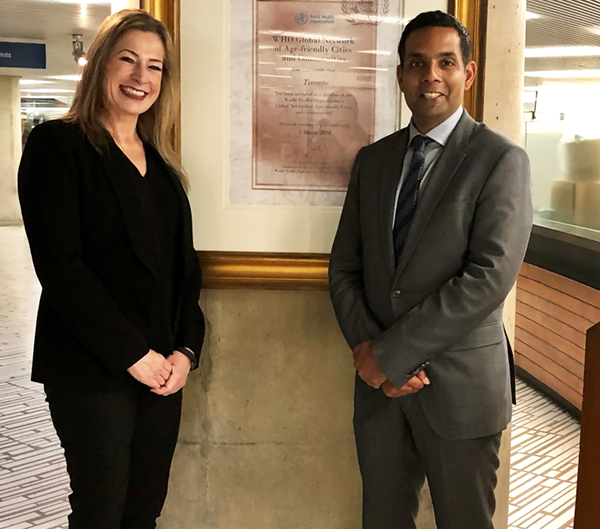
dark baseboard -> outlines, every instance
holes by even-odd
[[[555,391],[520,367],[516,365],[516,375],[530,385],[545,395],[576,419],[576,420],[581,421],[581,410],[580,410]],[[517,404],[518,402],[518,395],[517,397]]]

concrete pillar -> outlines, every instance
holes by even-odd
[[[524,81],[525,17],[525,0],[491,0],[488,7],[487,46],[485,74],[484,122],[490,127],[507,136],[517,143],[522,145],[522,97]],[[495,519],[495,529],[506,529],[508,525],[508,506],[510,463],[510,439],[511,429],[509,425],[503,436],[500,456],[501,464],[498,474],[498,483],[496,491],[497,507]],[[510,339],[514,343],[515,316],[516,310],[516,289],[512,290],[505,303],[504,320]]]
[[[17,172],[22,150],[21,143],[20,89],[18,77],[10,76],[0,76],[0,225],[7,225],[18,224],[22,222],[17,195]]]
[[[354,373],[350,352],[339,331],[327,292],[236,290],[212,290],[203,292],[201,303],[208,317],[208,335],[199,370],[193,373],[184,391],[183,423],[175,456],[168,499],[159,524],[159,529],[298,529],[302,528],[361,529],[361,484],[355,452],[352,426]]]

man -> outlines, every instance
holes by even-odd
[[[461,107],[464,91],[470,89],[476,74],[468,32],[454,17],[438,11],[421,14],[406,26],[399,45],[398,82],[413,116],[410,126],[360,150],[356,159],[330,261],[330,291],[340,327],[353,352],[356,375],[354,424],[358,456],[363,483],[363,529],[414,529],[423,479],[428,478],[438,529],[491,529],[501,433],[511,418],[512,355],[502,322],[503,303],[516,279],[526,249],[532,221],[528,157],[520,147],[474,120]]]

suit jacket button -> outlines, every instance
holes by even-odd
[[[392,297],[395,298],[400,297],[401,293],[401,291],[399,290],[394,290],[392,293]]]

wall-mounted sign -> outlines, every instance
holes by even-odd
[[[232,0],[230,86],[231,116],[229,201],[231,205],[261,205],[342,206],[354,160],[361,147],[394,131],[398,114],[397,86],[395,76],[401,15],[401,0],[253,0]]]
[[[335,2],[286,1],[258,1],[256,14],[255,61],[255,135],[253,188],[258,189],[310,191],[345,191],[354,159],[359,148],[373,141],[375,120],[376,24],[354,24],[342,14],[342,4]]]
[[[46,49],[45,44],[12,42],[0,42],[0,67],[19,68],[23,68],[46,69]]]

